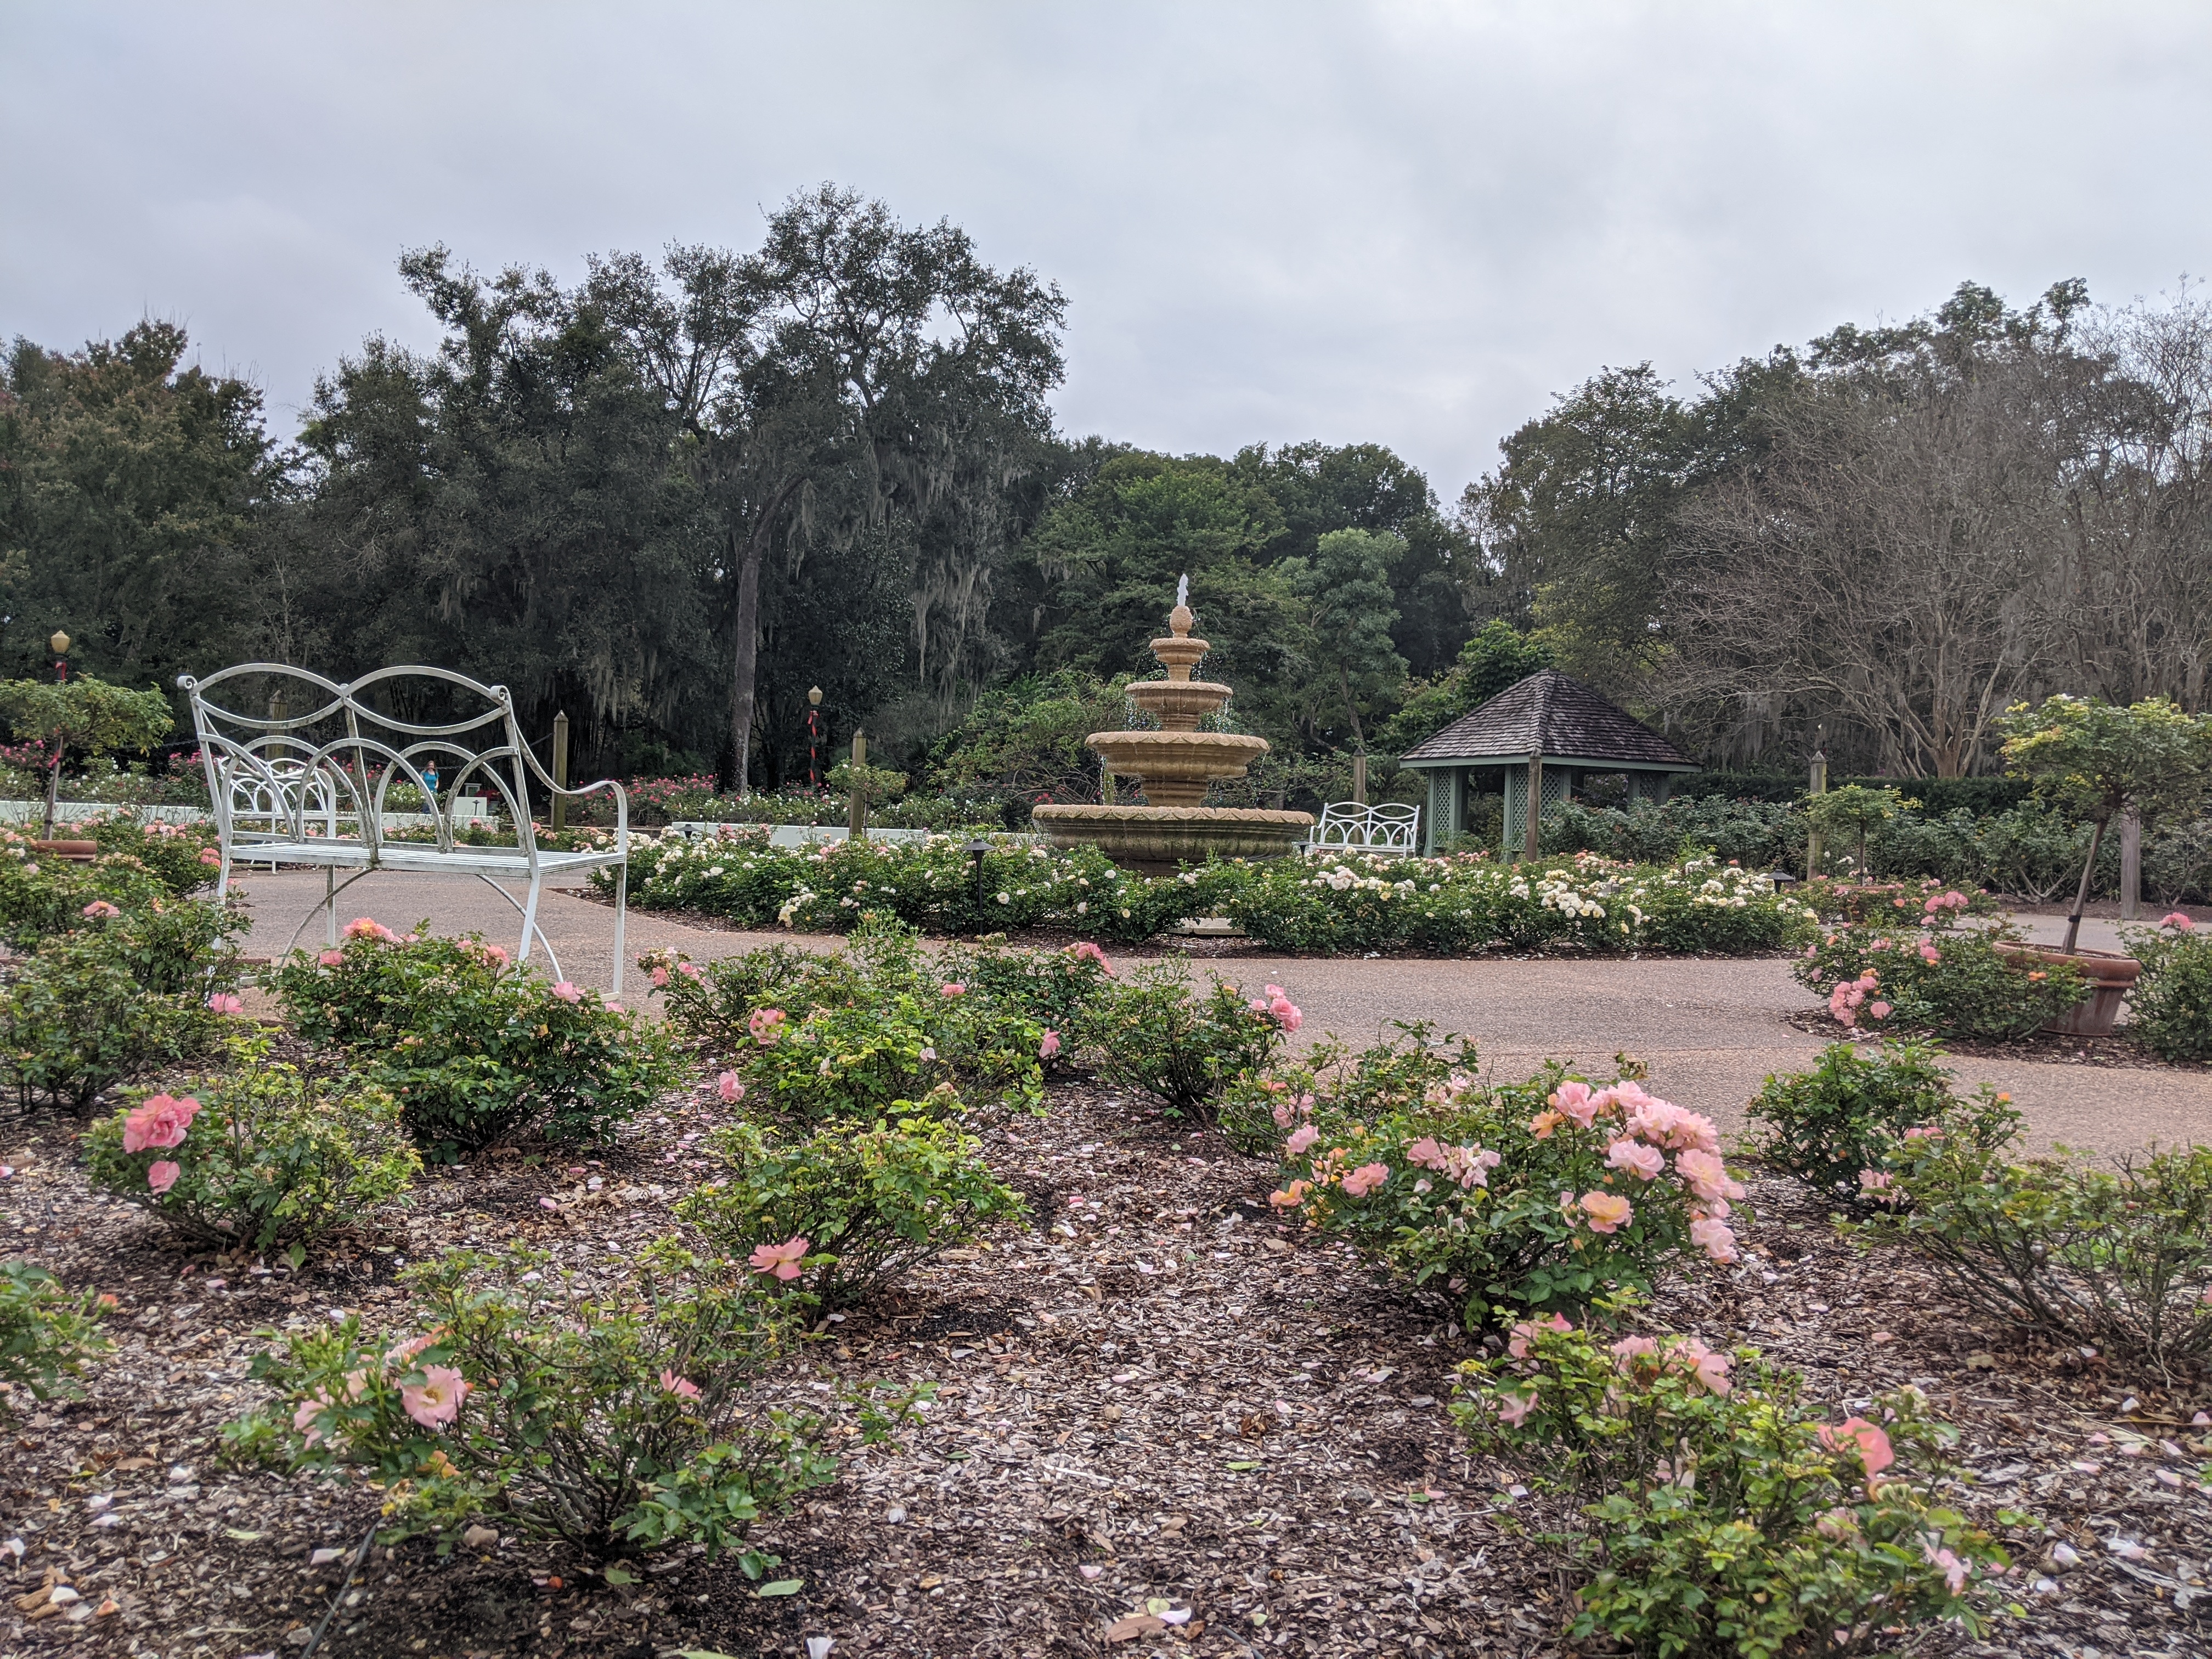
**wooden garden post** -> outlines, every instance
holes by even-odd
[[[861,774],[866,764],[866,740],[864,732],[856,732],[852,741],[851,762],[854,775],[848,799],[848,835],[853,841],[866,840],[867,810],[865,787]]]
[[[2140,808],[2132,803],[2124,810],[2121,820],[2120,866],[2120,917],[2125,921],[2136,921],[2140,917],[2142,836],[2142,823]]]
[[[1540,751],[1531,751],[1528,763],[1526,815],[1523,857],[1533,861],[1540,857],[1540,830],[1543,761]]]
[[[564,711],[558,711],[553,723],[551,775],[556,790],[550,805],[550,821],[551,829],[557,833],[565,827],[566,799],[559,792],[567,789],[568,783],[569,720]]]
[[[1352,764],[1352,798],[1355,803],[1364,805],[1367,800],[1367,757],[1364,750],[1354,755]]]
[[[1815,751],[1812,761],[1808,793],[1815,795],[1827,793],[1827,759],[1823,748]],[[1807,880],[1815,879],[1819,874],[1822,848],[1820,831],[1816,828],[1808,830]]]

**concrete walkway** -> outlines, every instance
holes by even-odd
[[[1625,1050],[1649,1064],[1655,1091],[1739,1127],[1745,1104],[1771,1073],[1808,1068],[1824,1043],[1785,1023],[1787,1014],[1816,1006],[1779,960],[1423,960],[1239,957],[1192,963],[1200,981],[1209,970],[1255,992],[1266,982],[1281,983],[1305,1012],[1303,1042],[1332,1032],[1357,1045],[1370,1041],[1392,1020],[1421,1020],[1476,1040],[1486,1074],[1522,1078],[1551,1055],[1598,1071]],[[2118,1153],[2156,1142],[2212,1141],[2212,1073],[2103,1067],[2024,1060],[1960,1059],[1953,1068],[1964,1084],[1987,1080],[2014,1096],[2037,1139]],[[440,933],[477,932],[512,950],[520,933],[516,913],[474,879],[379,872],[360,880],[340,901],[339,922],[363,914],[404,930],[427,918]],[[580,984],[605,987],[612,980],[612,909],[571,893],[548,890],[541,916],[567,975]],[[255,925],[247,949],[272,956],[322,895],[319,874],[287,872],[244,880]],[[628,920],[627,955],[672,945],[702,961],[737,954],[792,935],[705,929],[632,910]],[[652,1006],[651,993],[633,969],[627,988],[635,1006]],[[2095,921],[2085,923],[2083,943],[2110,949],[2118,941],[2091,935]],[[302,933],[303,944],[320,942],[319,916]],[[2033,933],[2043,938],[2052,918],[2036,917]],[[833,945],[827,937],[795,942]]]

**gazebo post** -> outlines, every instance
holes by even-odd
[[[1526,827],[1522,849],[1522,858],[1532,860],[1540,857],[1540,830],[1543,763],[1540,749],[1530,751],[1528,761]]]

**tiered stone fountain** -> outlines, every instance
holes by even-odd
[[[1153,653],[1167,669],[1167,679],[1133,681],[1127,696],[1160,720],[1160,729],[1094,732],[1086,742],[1116,777],[1140,783],[1150,805],[1040,805],[1033,811],[1033,821],[1055,846],[1097,845],[1121,866],[1147,874],[1173,873],[1180,861],[1202,862],[1208,857],[1271,858],[1289,854],[1315,822],[1307,812],[1206,807],[1202,803],[1213,780],[1240,777],[1270,745],[1256,736],[1198,730],[1200,719],[1224,706],[1232,693],[1226,684],[1192,680],[1191,670],[1209,651],[1207,641],[1189,637],[1194,617],[1187,603],[1187,577],[1170,616],[1170,636],[1152,641]]]

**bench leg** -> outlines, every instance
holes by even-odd
[[[540,878],[534,872],[529,884],[526,904],[524,909],[521,945],[516,958],[518,967],[527,959],[533,932],[537,931],[536,915],[540,893]],[[549,943],[546,954],[551,959],[552,954]],[[557,973],[557,959],[554,963]]]
[[[335,866],[325,866],[326,892],[325,905],[326,947],[336,947],[339,942],[335,916],[336,881]]]
[[[625,965],[624,928],[626,915],[626,896],[627,867],[626,864],[617,866],[617,914],[614,932],[614,967],[611,995],[621,995]]]

